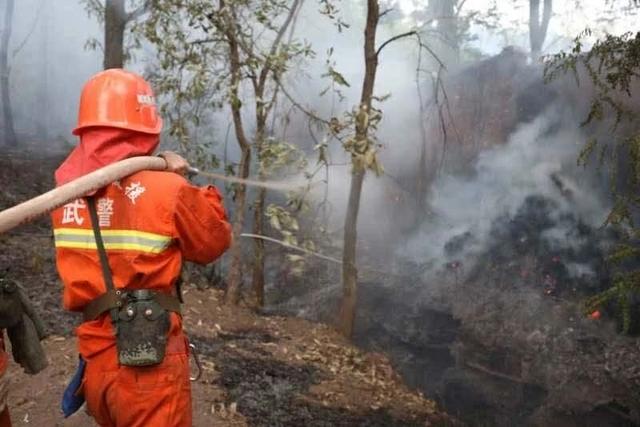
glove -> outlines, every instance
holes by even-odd
[[[28,315],[24,314],[21,321],[15,325],[8,328],[7,333],[12,345],[12,352],[14,360],[23,367],[25,373],[31,375],[35,375],[47,367],[48,363],[45,352],[39,337],[36,325]]]

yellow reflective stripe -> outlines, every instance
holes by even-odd
[[[128,250],[144,252],[149,253],[158,253],[162,252],[166,248],[149,247],[149,246],[133,244],[123,244],[105,243],[105,250]],[[55,247],[60,248],[85,249],[98,249],[94,241],[93,243],[87,242],[57,241],[56,241],[55,243]]]
[[[135,236],[147,239],[163,241],[171,238],[170,237],[158,234],[133,230],[120,230],[118,229],[108,230],[100,229],[102,236]],[[66,234],[75,235],[86,235],[93,236],[93,230],[91,229],[58,228],[54,230],[54,235]]]
[[[132,230],[101,230],[102,236],[106,250],[128,250],[145,252],[150,253],[159,253],[166,249],[170,244],[172,240],[170,237],[157,234]],[[58,248],[97,249],[92,230],[82,229],[54,229],[55,245]]]

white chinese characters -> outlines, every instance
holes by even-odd
[[[146,191],[146,188],[142,186],[140,182],[134,182],[125,188],[125,195],[130,199],[133,204],[135,204],[137,198]]]
[[[81,199],[76,199],[76,200],[63,206],[63,211],[62,224],[76,223],[78,225],[83,225],[84,219],[79,211],[82,209],[86,209],[86,203]]]
[[[97,214],[99,221],[99,227],[111,227],[111,218],[114,212],[114,200],[107,197],[98,200],[97,205]]]

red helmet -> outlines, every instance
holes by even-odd
[[[99,126],[127,129],[148,134],[159,134],[162,128],[162,120],[158,113],[153,92],[150,85],[140,75],[121,69],[108,69],[93,76],[85,85],[82,91],[80,102],[77,127],[72,132],[78,136],[84,128]]]

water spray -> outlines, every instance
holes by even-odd
[[[288,192],[289,191],[294,191],[299,189],[304,186],[297,183],[297,185],[290,182],[274,181],[263,181],[234,177],[212,172],[204,172],[194,167],[188,167],[188,173],[190,174],[197,175],[215,180],[219,180],[231,183],[263,188],[278,191]]]

